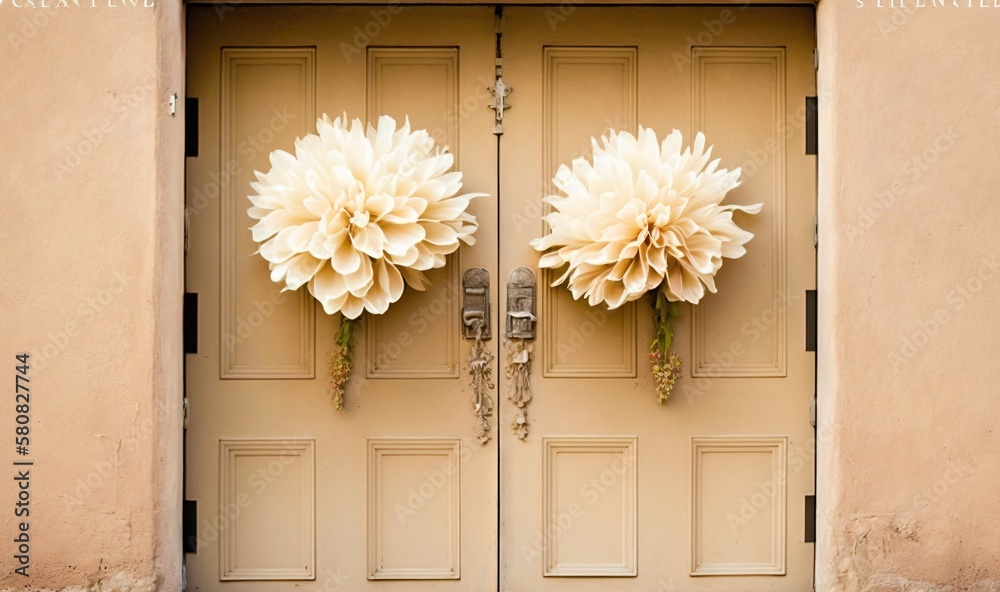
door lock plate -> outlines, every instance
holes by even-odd
[[[463,274],[463,306],[462,310],[463,334],[466,339],[476,339],[478,327],[481,331],[480,338],[484,340],[490,340],[491,336],[489,292],[490,281],[489,272],[486,268],[470,268]]]
[[[507,282],[507,297],[506,338],[511,339],[518,339],[533,340],[535,336],[535,322],[536,280],[533,271],[526,267],[518,267],[509,274]]]

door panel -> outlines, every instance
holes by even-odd
[[[505,81],[515,87],[501,143],[500,277],[522,265],[537,270],[538,255],[527,244],[543,233],[541,197],[554,191],[550,181],[559,165],[590,152],[590,138],[613,128],[635,132],[639,123],[662,136],[677,127],[689,142],[696,130],[705,131],[724,167],[743,166],[744,183],[727,198],[741,204],[764,202],[764,212],[737,221],[756,235],[743,259],[726,262],[717,280],[719,293],[682,309],[674,349],[682,354],[685,369],[668,404],[658,408],[647,356],[652,334],[650,303],[643,299],[612,313],[573,300],[566,287],[548,288],[554,274],[539,274],[539,315],[527,439],[521,442],[510,428],[516,408],[508,401],[501,401],[501,590],[779,590],[806,591],[812,584],[812,545],[803,542],[804,497],[813,491],[813,431],[809,422],[814,360],[804,349],[804,292],[815,285],[813,234],[815,163],[806,154],[800,107],[814,91],[812,9],[730,8],[723,24],[720,8],[575,8],[570,16],[551,8],[507,8],[503,48]],[[707,30],[711,47],[692,46]]]
[[[247,195],[254,170],[267,170],[270,150],[291,150],[295,138],[315,130],[315,118],[322,113],[372,119],[383,113],[425,129],[454,153],[468,192],[496,193],[496,140],[484,96],[494,57],[493,8],[359,8],[242,6],[227,12],[211,7],[189,8],[189,95],[200,99],[200,156],[188,160],[189,255],[187,261],[187,290],[200,293],[199,352],[187,358],[190,416],[187,440],[187,498],[199,501],[198,553],[187,555],[187,576],[192,589],[266,590],[319,589],[495,590],[497,579],[497,443],[482,446],[471,437],[476,423],[466,388],[464,361],[469,346],[460,336],[460,275],[466,267],[486,267],[496,274],[497,198],[478,198],[470,209],[479,219],[478,243],[453,255],[445,268],[427,274],[434,284],[424,293],[409,291],[382,318],[365,318],[355,342],[355,364],[343,412],[335,411],[329,396],[327,370],[339,319],[328,317],[305,290],[288,293],[269,281],[267,268],[250,237]]]

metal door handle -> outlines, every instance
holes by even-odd
[[[532,341],[535,337],[535,322],[536,280],[533,271],[525,267],[520,267],[513,270],[507,278],[507,313],[506,317],[507,361],[505,375],[509,381],[507,397],[517,408],[512,427],[516,436],[522,440],[526,439],[529,427],[527,405],[531,399],[530,376],[532,353]]]
[[[467,339],[475,339],[478,333],[479,338],[488,341],[491,337],[489,291],[490,279],[488,270],[484,268],[470,268],[463,274],[463,290],[464,294],[462,314],[463,328],[463,336]]]
[[[533,271],[525,267],[520,267],[515,269],[509,274],[507,282],[507,302],[506,335],[507,339],[522,339],[531,340],[535,338],[534,329],[535,321],[536,281]]]

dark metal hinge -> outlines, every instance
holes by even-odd
[[[807,290],[805,303],[806,313],[805,345],[807,352],[815,352],[817,349],[817,290]]]
[[[182,512],[182,531],[183,553],[197,553],[197,500],[184,500]]]
[[[183,334],[183,345],[185,354],[195,354],[198,350],[198,294],[187,292],[184,294],[183,309],[183,324],[182,328]]]
[[[806,97],[806,102],[805,106],[806,110],[806,155],[818,155],[818,101],[817,97]]]
[[[198,98],[187,97],[185,101],[185,157],[197,157],[199,150],[199,115]]]
[[[813,544],[816,540],[816,499],[815,495],[805,495],[804,530],[804,542]]]

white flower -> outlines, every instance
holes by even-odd
[[[408,119],[401,128],[388,116],[380,117],[376,128],[355,118],[348,129],[346,114],[332,122],[326,115],[317,121],[317,134],[309,134],[295,142],[295,156],[281,150],[270,153],[271,170],[265,174],[256,172],[249,216],[259,221],[251,229],[261,256],[270,263],[271,279],[294,291],[304,284],[329,314],[341,313],[354,320],[365,310],[379,315],[400,298],[405,285],[422,291],[428,283],[422,271],[445,266],[445,256],[459,249],[459,240],[471,245],[478,225],[474,216],[466,211],[471,199],[485,194],[457,194],[462,186],[460,172],[446,172],[453,166],[453,156],[437,147],[425,129],[411,132]]]
[[[611,310],[637,298],[662,284],[669,300],[696,303],[704,296],[705,287],[715,293],[714,277],[724,258],[736,259],[746,253],[743,245],[754,236],[736,226],[732,218],[735,209],[756,215],[763,204],[750,206],[720,205],[727,192],[739,185],[740,170],[717,170],[719,159],[709,163],[711,147],[705,150],[705,137],[699,132],[693,147],[681,152],[682,136],[676,129],[659,145],[654,131],[640,127],[638,138],[624,131],[601,138],[603,147],[593,140],[593,164],[581,157],[572,161],[572,168],[562,165],[553,180],[561,194],[544,198],[555,210],[546,217],[551,233],[530,243],[539,251],[551,251],[540,257],[541,268],[558,268],[568,264],[567,271],[552,284],[558,285],[569,279],[568,286],[576,300],[585,295],[591,307],[603,301]]]

